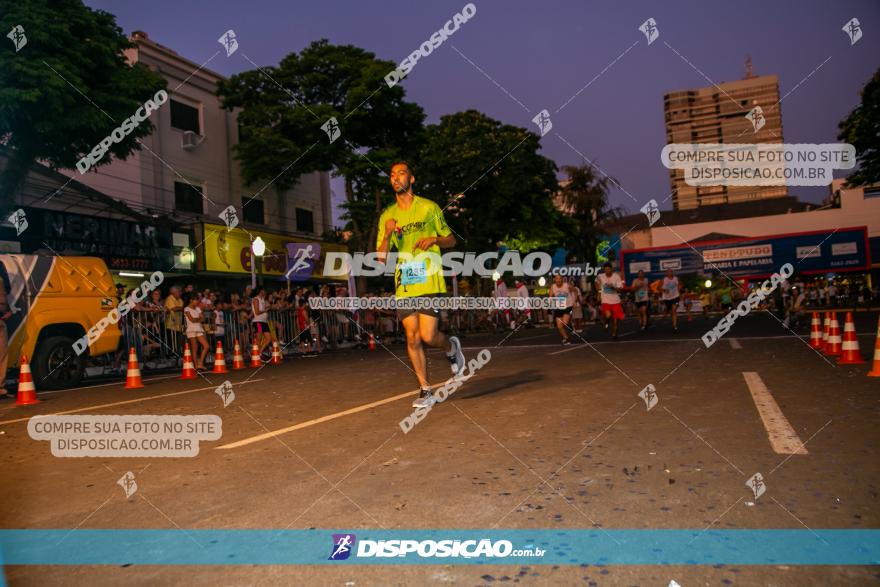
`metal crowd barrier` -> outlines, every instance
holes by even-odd
[[[118,322],[122,335],[117,352],[99,357],[92,357],[87,364],[87,376],[93,376],[125,370],[129,348],[135,348],[142,371],[151,371],[181,367],[185,342],[185,320],[182,312],[132,310]],[[310,349],[320,351],[368,346],[370,333],[381,345],[404,344],[406,338],[395,311],[365,310],[314,310],[310,312],[308,329],[313,342]],[[245,361],[249,362],[251,345],[256,336],[248,310],[203,310],[205,336],[210,347],[205,364],[212,365],[217,341],[221,342],[226,355],[227,364],[231,364],[235,341],[239,342]],[[441,329],[446,332],[460,334],[493,331],[503,327],[498,312],[451,310],[441,312]],[[285,357],[301,354],[300,339],[296,310],[269,310],[269,329],[272,340],[280,343]],[[537,326],[548,325],[550,320],[549,312],[542,310],[531,310],[530,322]],[[514,313],[513,317],[519,325],[523,318],[522,313]],[[217,322],[218,311],[223,317]]]

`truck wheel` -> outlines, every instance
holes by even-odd
[[[73,348],[74,339],[66,336],[51,336],[40,342],[31,361],[31,365],[35,387],[38,391],[60,389],[77,386],[83,377],[85,365],[85,355],[77,356]]]

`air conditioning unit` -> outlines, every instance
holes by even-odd
[[[192,150],[199,146],[204,139],[204,136],[198,134],[193,131],[184,131],[182,137],[182,147],[187,150]]]

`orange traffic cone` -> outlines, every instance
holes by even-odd
[[[251,362],[249,366],[252,368],[258,368],[262,366],[262,362],[260,358],[260,353],[258,345],[256,339],[254,339],[251,352]]]
[[[142,382],[137,356],[134,347],[131,347],[129,355],[125,386],[123,387],[126,389],[130,389],[143,388],[144,386]]]
[[[214,373],[228,373],[226,366],[225,358],[225,354],[220,340],[218,340],[216,346],[214,366],[211,372]]]
[[[825,353],[829,356],[840,356],[842,352],[841,344],[842,342],[840,330],[836,312],[832,312],[831,315],[828,339],[828,345]]]
[[[817,349],[821,349],[823,345],[822,328],[818,312],[813,312],[812,314],[810,338],[810,347]]]
[[[857,339],[855,326],[853,320],[852,312],[847,312],[843,335],[842,350],[842,354],[837,364],[863,364],[865,361],[861,358],[859,346]]]
[[[875,344],[873,361],[873,365],[871,370],[868,374],[868,376],[875,377],[880,377],[880,320],[878,320],[878,324],[877,335],[875,339]]]
[[[271,364],[276,365],[282,364],[283,358],[281,350],[280,345],[277,341],[273,341],[272,351],[271,358]]]
[[[33,405],[39,403],[39,401],[36,396],[36,392],[31,372],[26,356],[22,355],[20,363],[19,385],[17,394],[16,405],[21,406]]]
[[[198,376],[194,365],[190,348],[188,343],[185,343],[183,361],[183,371],[180,380],[185,380],[196,379]]]
[[[830,312],[826,310],[823,322],[822,340],[822,344],[821,348],[822,352],[827,354],[828,342],[828,336],[830,325]]]
[[[376,342],[373,333],[370,333],[369,336],[368,349],[372,351],[375,351],[377,347],[376,346]]]
[[[233,359],[232,370],[238,370],[246,368],[241,349],[239,342],[236,339],[234,347]]]

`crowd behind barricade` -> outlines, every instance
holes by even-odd
[[[203,368],[212,361],[218,340],[229,358],[237,341],[244,356],[249,358],[255,341],[262,361],[270,360],[272,342],[279,342],[283,355],[316,356],[328,349],[366,347],[371,334],[379,345],[403,343],[405,338],[394,310],[315,310],[308,301],[313,297],[347,297],[349,293],[344,285],[325,284],[291,288],[246,287],[240,292],[199,289],[190,284],[155,290],[118,323],[123,334],[114,357],[98,359],[104,369],[124,371],[128,348],[135,348],[140,364],[146,369],[180,366],[182,360],[184,344],[189,342],[196,368]],[[879,299],[877,291],[820,280],[809,284],[795,278],[785,283],[780,296],[770,299],[766,306],[781,317],[798,316],[798,312],[808,307],[849,307],[866,306]],[[458,334],[504,330],[550,324],[550,311],[534,309],[529,311],[513,310],[441,310],[441,329]],[[712,288],[682,289],[680,311],[688,315],[729,310],[748,295],[748,291],[730,284],[721,283]],[[599,295],[586,278],[567,280],[575,295],[571,320],[573,329],[580,330],[588,324],[603,321]],[[531,297],[547,295],[540,289],[517,281],[510,291],[503,281],[498,281],[492,294],[496,297]],[[669,313],[659,289],[648,287],[647,315]],[[639,316],[639,311],[633,291],[626,291],[621,300],[626,316]],[[117,283],[117,296],[119,302],[133,292]],[[391,297],[391,292],[365,292],[364,297]]]

